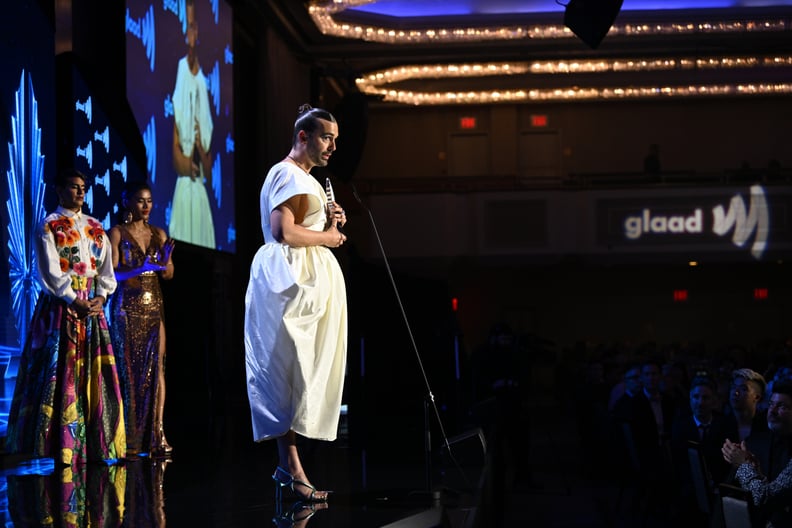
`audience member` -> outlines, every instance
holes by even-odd
[[[736,362],[732,358],[728,356],[717,361],[712,361],[714,374],[718,387],[718,394],[722,412],[729,415],[733,414],[730,401],[732,382],[732,375],[737,366]]]
[[[687,370],[685,364],[679,361],[664,364],[662,368],[661,391],[672,400],[676,409],[682,409],[686,407],[688,403],[690,385]]]
[[[525,441],[525,429],[530,427],[529,416],[523,410],[521,394],[521,385],[525,380],[525,351],[518,337],[507,323],[500,322],[493,325],[486,343],[475,350],[473,359],[476,379],[476,393],[479,401],[487,400],[494,404],[493,412],[488,416],[499,442],[498,456],[510,457],[511,465],[519,470],[527,470],[525,463],[529,446]],[[520,473],[521,478],[530,479],[530,475]]]
[[[754,431],[745,441],[748,450],[754,454],[762,473],[771,479],[775,479],[786,466],[792,454],[792,431],[788,431],[784,428],[782,419],[786,417],[776,409],[770,413],[774,401],[779,399],[779,394],[785,394],[786,386],[791,380],[780,380],[774,384],[773,392],[770,398],[770,402],[766,416],[765,429]]]
[[[792,442],[792,380],[785,379],[775,382],[768,409],[767,420],[769,430],[766,435],[752,435],[749,441],[738,443],[726,441],[723,446],[722,453],[725,460],[736,467],[736,478],[741,487],[751,492],[754,505],[758,508],[758,521],[755,526],[783,527],[792,525],[792,461],[789,456]],[[760,437],[771,442],[756,443]],[[770,448],[764,453],[758,453],[757,449]],[[762,458],[767,454],[772,460]]]
[[[775,369],[771,378],[767,383],[767,388],[764,397],[757,407],[764,412],[766,412],[769,405],[769,398],[773,391],[772,386],[778,381],[782,379],[792,379],[792,364],[784,362],[781,362]]]
[[[672,401],[660,392],[660,364],[651,360],[643,363],[640,368],[640,388],[636,391],[628,388],[623,396],[614,404],[613,416],[615,424],[625,435],[625,448],[637,472],[638,480],[634,483],[637,487],[637,496],[644,495],[656,504],[661,503],[671,475],[670,456],[668,441],[675,413]],[[625,374],[625,381],[633,381],[626,379],[638,373],[634,367]]]
[[[766,389],[766,383],[764,377],[756,371],[746,368],[742,368],[733,371],[729,398],[731,411],[737,422],[739,441],[745,440],[748,436],[757,431],[767,430],[767,425],[764,413],[758,411],[758,404],[762,399]]]
[[[608,404],[609,388],[605,381],[604,366],[600,361],[592,360],[586,365],[585,377],[581,382],[576,384],[574,407],[576,411],[578,428],[583,454],[584,463],[588,464],[586,469],[593,474],[604,469],[603,459],[596,455],[602,452],[607,442]]]
[[[689,404],[690,412],[679,414],[673,423],[672,430],[671,447],[679,494],[679,522],[687,526],[705,526],[706,518],[697,506],[693,479],[688,454],[688,449],[692,442],[700,446],[706,468],[705,478],[713,485],[721,482],[727,477],[730,466],[723,458],[721,449],[727,438],[736,438],[737,433],[736,422],[718,411],[717,386],[712,378],[705,376],[698,376],[692,380],[689,395]]]
[[[661,167],[659,155],[659,145],[654,143],[649,145],[649,150],[643,161],[644,173],[651,176],[655,176],[659,175],[661,171]]]
[[[668,396],[661,392],[661,367],[658,362],[649,360],[643,364],[641,370],[641,380],[643,388],[643,394],[650,403],[650,407],[653,413],[657,430],[658,442],[662,447],[670,438],[670,432],[674,417],[677,413],[677,409],[674,405],[674,401]]]
[[[624,370],[621,381],[612,388],[610,392],[608,407],[609,412],[613,413],[616,403],[626,394],[633,396],[639,393],[641,388],[640,373],[640,364],[628,365]]]

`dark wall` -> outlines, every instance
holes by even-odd
[[[541,152],[542,157],[553,160],[557,176],[562,177],[575,173],[640,172],[650,144],[659,144],[662,169],[669,171],[720,171],[738,168],[744,161],[754,168],[765,168],[771,159],[776,159],[785,167],[792,167],[792,156],[786,146],[786,138],[792,125],[792,98],[744,97],[736,98],[659,101],[588,102],[584,103],[471,106],[404,107],[375,104],[368,108],[368,136],[356,178],[409,178],[453,176],[452,162],[454,155],[450,137],[454,135],[482,134],[487,138],[476,158],[485,158],[487,171],[479,175],[521,175],[521,165],[531,160],[520,160],[520,134],[553,134],[557,136],[551,144],[553,153]],[[477,126],[471,130],[460,130],[460,117],[475,117]],[[547,116],[547,127],[532,127],[530,117],[535,114]]]

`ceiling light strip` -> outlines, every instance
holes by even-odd
[[[332,15],[354,6],[370,3],[371,0],[335,0],[331,3],[315,4],[309,5],[309,13],[317,27],[324,34],[344,38],[391,44],[408,44],[450,42],[467,42],[528,39],[559,39],[576,37],[571,30],[561,24],[451,28],[413,29],[407,30],[336,22]],[[765,20],[716,20],[704,22],[627,23],[623,24],[614,24],[609,31],[610,36],[624,36],[629,37],[644,36],[735,33],[778,32],[788,31],[792,25],[791,20],[782,18]]]
[[[382,101],[415,105],[446,105],[530,102],[549,102],[673,98],[787,95],[792,93],[792,83],[749,83],[739,84],[673,86],[639,86],[600,88],[582,88],[578,87],[547,89],[483,91],[451,92],[421,92],[368,88],[362,91],[368,94],[381,97]]]
[[[412,79],[428,79],[461,78],[533,74],[562,74],[609,73],[685,70],[715,70],[792,67],[792,54],[766,57],[747,56],[737,57],[678,58],[671,57],[652,59],[607,59],[490,63],[438,64],[402,66],[368,73],[355,80],[359,88],[376,87]]]

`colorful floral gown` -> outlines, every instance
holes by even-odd
[[[127,431],[127,449],[129,453],[151,452],[161,441],[161,427],[155,420],[156,399],[158,388],[160,357],[160,337],[163,324],[163,299],[157,272],[149,271],[122,281],[111,299],[111,333],[121,381]],[[151,241],[147,251],[141,248],[130,234],[125,226],[120,225],[121,240],[119,245],[118,270],[124,271],[141,267],[147,255],[156,260],[164,242],[159,236],[157,230],[151,227]]]
[[[116,288],[109,240],[100,223],[94,217],[59,208],[42,221],[34,243],[37,261],[38,279],[42,288],[22,353],[7,427],[6,448],[8,452],[55,458],[56,463],[71,465],[88,461],[112,462],[126,453],[126,440],[120,386],[107,322],[102,314],[81,319],[71,305],[78,298],[108,297]]]
[[[103,528],[140,527],[160,527],[164,524],[132,524],[125,521],[125,495],[128,469],[125,465],[119,464],[109,466],[90,464],[64,467],[45,475],[7,475],[8,514],[15,528],[80,528],[99,527]]]

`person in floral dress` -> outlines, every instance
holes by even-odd
[[[126,454],[126,443],[122,399],[108,325],[103,312],[103,305],[117,285],[112,263],[110,242],[100,222],[82,211],[87,190],[85,175],[71,169],[58,174],[55,184],[60,206],[41,221],[33,242],[37,263],[37,279],[42,289],[22,352],[9,417],[6,439],[6,452],[54,459],[57,464],[71,465],[90,462],[112,463]]]

